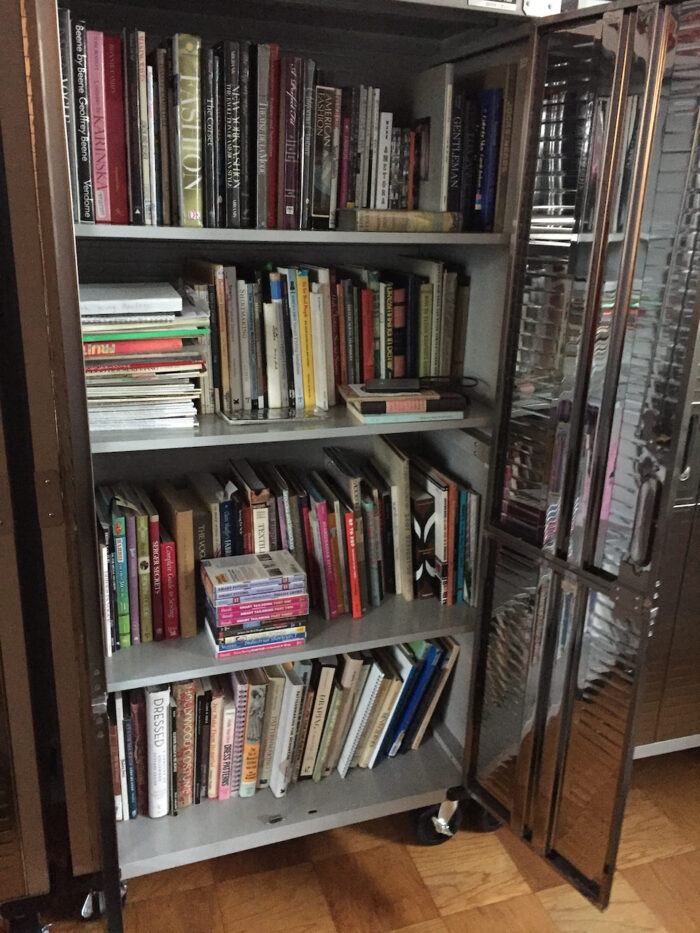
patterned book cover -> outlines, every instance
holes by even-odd
[[[244,735],[240,788],[240,797],[252,796],[255,792],[257,785],[258,773],[268,680],[267,676],[261,667],[247,672],[249,684]]]
[[[412,525],[412,545],[414,580],[414,595],[416,599],[428,598],[434,595],[433,583],[435,556],[435,505],[433,497],[428,493],[412,484],[410,492]]]
[[[194,778],[195,728],[195,682],[191,680],[173,684],[172,690],[177,704],[177,771],[178,807],[183,808],[191,805],[193,801]]]
[[[248,681],[246,672],[241,671],[231,673],[231,683],[233,691],[236,713],[234,736],[231,759],[230,796],[239,796],[243,763],[243,759],[248,699]]]

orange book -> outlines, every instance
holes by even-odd
[[[257,668],[252,670],[245,672],[248,683],[248,700],[247,704],[243,746],[243,755],[240,785],[240,797],[251,796],[256,792],[257,782],[267,686],[270,680],[262,668]]]
[[[347,548],[348,568],[351,602],[351,609],[353,618],[362,618],[362,607],[357,554],[357,546],[355,526],[355,516],[351,507],[345,506],[345,528]]]
[[[193,804],[194,774],[195,726],[195,699],[196,687],[195,680],[173,683],[172,690],[176,703],[177,766],[178,810]]]

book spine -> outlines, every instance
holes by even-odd
[[[251,207],[252,203],[251,190],[252,185],[251,170],[251,138],[255,140],[255,135],[252,131],[253,125],[250,88],[251,84],[251,43],[242,40],[239,44],[240,52],[240,159],[241,171],[240,194],[240,206],[241,228],[249,228],[251,224]]]
[[[333,682],[334,667],[322,667],[315,697],[306,741],[299,774],[300,779],[312,777],[329,703]]]
[[[173,690],[177,705],[177,785],[178,807],[181,809],[193,805],[194,776],[195,726],[195,685],[193,680],[174,685]]]
[[[338,771],[341,777],[345,777],[355,754],[357,747],[368,720],[382,680],[381,672],[375,664],[376,670],[370,671],[359,699],[343,749],[338,762]]]
[[[382,210],[389,208],[389,188],[392,132],[393,114],[389,112],[381,112],[379,126],[379,138],[377,159],[376,208]]]
[[[480,225],[482,230],[489,231],[493,229],[500,135],[501,131],[502,99],[502,92],[499,88],[480,92],[479,96],[483,114],[485,119],[482,181],[480,202],[476,202],[477,216],[480,210]]]
[[[257,787],[262,788],[269,786],[277,732],[280,725],[280,715],[284,689],[284,678],[271,675],[266,694],[263,726],[260,744],[260,751]]]
[[[463,121],[464,95],[460,92],[455,90],[453,94],[450,126],[447,207],[447,211],[459,211],[461,206],[461,193],[464,133]]]
[[[137,816],[148,816],[147,750],[146,727],[146,712],[145,701],[142,694],[135,698],[136,691],[132,691],[130,705],[131,725],[136,786]]]
[[[135,644],[141,642],[140,631],[139,598],[138,587],[138,562],[136,528],[136,520],[134,515],[128,514],[126,518],[126,539],[127,561],[128,591],[131,643]]]
[[[268,152],[267,165],[267,228],[272,229],[277,228],[278,204],[278,177],[280,126],[280,69],[279,48],[278,44],[270,44],[269,84],[268,92],[269,108]]]
[[[345,525],[347,549],[349,583],[350,587],[351,609],[353,618],[361,618],[363,614],[359,574],[358,553],[355,519],[355,515],[350,509],[345,512]]]
[[[251,408],[256,411],[259,407],[259,388],[257,351],[256,318],[254,283],[247,283],[246,290],[246,304],[248,357],[251,389],[250,387]],[[242,347],[243,354],[246,348]]]
[[[317,85],[314,93],[313,174],[311,213],[312,227],[319,229],[327,229],[329,225],[331,197],[333,126],[335,103],[335,88]]]
[[[160,559],[160,530],[158,517],[150,517],[149,522],[149,533],[151,580],[151,596],[153,637],[155,641],[165,638],[163,608],[162,573]]]
[[[124,31],[124,76],[126,111],[126,138],[127,142],[130,221],[134,224],[143,225],[145,221],[140,132],[140,103],[138,83],[138,42],[136,30]]]
[[[381,605],[381,591],[379,565],[381,547],[376,530],[374,507],[370,500],[363,500],[362,506],[364,531],[366,547],[366,556],[370,589],[369,593],[371,603],[374,607]]]
[[[100,579],[102,628],[103,636],[103,645],[105,653],[105,657],[111,657],[113,652],[112,637],[112,629],[110,589],[110,558],[108,545],[102,541],[99,543],[100,565],[101,574]]]
[[[361,321],[362,343],[362,377],[363,381],[374,378],[375,373],[374,354],[374,298],[372,289],[361,289]]]
[[[221,751],[219,773],[218,800],[225,800],[231,797],[231,786],[233,751],[235,739],[236,709],[233,703],[227,702],[223,709],[222,724]]]
[[[110,749],[112,769],[112,782],[114,798],[115,812],[115,821],[123,821],[123,814],[121,788],[121,779],[117,729],[116,723],[110,719],[109,726],[109,733]]]
[[[226,226],[232,228],[241,228],[241,105],[240,82],[240,50],[237,42],[224,42],[224,90],[225,124],[224,166],[225,192]]]
[[[236,718],[231,769],[231,796],[239,796],[243,762],[245,731],[247,722],[248,684],[235,681],[234,688],[234,694],[236,706]]]
[[[222,645],[216,649],[216,658],[236,657],[243,654],[252,654],[267,651],[273,648],[278,651],[286,650],[288,648],[299,647],[305,644],[305,636],[299,636],[279,641],[267,639],[262,644],[252,645],[247,644],[239,647],[233,647],[230,645]]]
[[[74,80],[73,39],[70,10],[66,9],[58,9],[60,43],[61,71],[64,117],[69,159],[72,207],[74,220],[78,221],[80,217],[77,144],[75,128],[76,120],[76,106]]]
[[[79,202],[79,218],[81,222],[95,222],[92,170],[89,93],[86,35],[87,31],[85,22],[77,19],[73,24],[73,53],[75,88],[75,132],[76,136]]]
[[[208,786],[211,732],[211,716],[212,700],[211,689],[204,693],[202,700],[201,735],[198,757],[198,800],[208,798]]]
[[[304,406],[306,410],[313,411],[316,406],[313,349],[313,341],[311,321],[310,294],[308,271],[299,269],[296,274],[297,280],[297,302],[299,322],[299,328]]]
[[[393,347],[392,376],[398,378],[405,376],[406,370],[406,288],[394,288],[393,295],[392,343]]]
[[[179,192],[179,225],[190,227],[203,227],[203,202],[202,135],[200,54],[201,42],[198,37],[186,34],[178,34],[173,41],[173,47],[177,46],[177,72],[175,78],[177,93],[175,112],[178,130],[180,176],[178,180]]]
[[[151,188],[152,224],[157,225],[162,222],[162,196],[159,192],[157,173],[157,165],[159,161],[159,152],[157,142],[156,119],[156,91],[154,85],[154,73],[152,65],[147,65],[147,109],[149,153],[149,175]]]
[[[380,88],[372,88],[373,96],[371,113],[372,117],[370,141],[369,180],[369,185],[370,191],[368,205],[371,208],[377,208],[377,193],[379,158],[379,135],[380,113]]]
[[[217,227],[217,197],[216,152],[218,145],[218,136],[217,136],[214,80],[215,60],[213,48],[206,48],[201,50],[201,73],[202,95],[201,109],[202,131],[203,161],[204,202],[204,222],[207,227]]]
[[[151,583],[151,549],[149,537],[149,522],[147,516],[137,516],[136,520],[138,567],[138,583],[141,642],[148,642],[153,640],[153,625]]]
[[[126,751],[124,725],[124,710],[123,693],[120,691],[115,693],[114,697],[115,711],[115,717],[117,733],[117,746],[120,778],[121,798],[121,806],[122,820],[127,821],[131,818],[130,813],[129,793],[127,776]]]
[[[215,210],[215,227],[225,227],[224,184],[225,113],[224,94],[223,61],[218,49],[214,49],[213,62],[213,91],[214,113],[213,119],[214,155],[214,178],[213,182]]]
[[[418,377],[427,377],[431,375],[431,354],[433,327],[433,286],[427,283],[420,285],[419,297],[418,342]]]
[[[456,573],[455,578],[455,593],[454,591],[455,602],[462,602],[464,597],[464,559],[466,544],[467,520],[467,489],[458,489],[457,526],[457,542],[455,552]]]
[[[92,179],[95,222],[111,223],[111,215],[109,181],[109,159],[107,146],[104,68],[104,38],[102,33],[88,29],[85,34],[86,38],[87,73],[89,96],[89,115]]]
[[[163,597],[164,633],[166,639],[175,638],[180,636],[178,605],[178,585],[177,574],[176,545],[174,541],[161,541],[160,546],[160,557]]]
[[[139,101],[139,133],[141,172],[144,203],[144,219],[146,224],[152,224],[154,215],[150,176],[150,158],[149,135],[147,77],[145,42],[145,33],[141,30],[136,30],[137,54],[137,85]]]
[[[243,755],[241,770],[240,797],[248,797],[254,795],[257,785],[258,773],[267,684],[250,684],[247,706]]]
[[[329,615],[331,619],[338,617],[338,609],[333,567],[328,519],[328,508],[325,501],[316,503],[316,512],[318,520],[321,545],[322,567],[320,568],[325,580],[327,594]]]
[[[347,207],[348,201],[348,186],[351,162],[350,157],[351,121],[349,116],[343,115],[341,119],[341,132],[340,165],[338,203],[339,210]]]
[[[117,224],[125,224],[129,221],[127,164],[124,105],[125,106],[122,53],[122,42],[117,35],[105,35],[103,40],[104,56],[105,122],[106,130],[106,141],[108,156],[108,185],[110,204],[111,222]]]
[[[131,643],[130,630],[128,581],[128,568],[125,524],[124,519],[114,517],[112,526],[114,546],[114,556],[116,596],[117,622],[120,648],[129,647]]]
[[[303,693],[302,684],[285,683],[280,716],[280,720],[275,741],[269,784],[270,789],[275,797],[279,798],[285,795],[290,776],[296,729],[301,712]]]
[[[346,320],[345,307],[345,291],[341,282],[335,284],[336,298],[338,339],[339,371],[337,382],[338,385],[344,385],[348,383],[348,370]]]
[[[152,818],[162,817],[168,813],[170,803],[168,790],[169,784],[168,726],[169,712],[169,688],[164,690],[146,691],[147,760],[148,764],[148,815]]]
[[[300,317],[299,310],[299,298],[297,288],[296,270],[290,269],[287,275],[287,292],[290,322],[292,354],[292,365],[295,400],[295,408],[302,411],[305,407],[304,384],[304,372],[302,362]]]
[[[126,775],[127,783],[127,791],[129,811],[129,819],[136,819],[138,815],[137,800],[136,772],[135,767],[134,748],[132,722],[130,713],[125,713],[123,719]]]
[[[217,694],[212,697],[210,716],[210,730],[207,796],[211,800],[219,797],[219,785],[222,735],[223,727],[223,695],[220,689]]]
[[[270,73],[270,46],[262,44],[257,47],[257,100],[256,123],[256,197],[255,226],[259,229],[265,229],[268,225],[268,137],[270,126],[270,104],[269,95]]]
[[[157,93],[158,131],[159,167],[159,182],[161,209],[160,220],[165,225],[171,225],[171,193],[170,170],[170,117],[168,103],[168,89],[169,81],[167,57],[167,50],[159,47],[155,52],[155,69],[154,74],[157,85]]]
[[[253,309],[255,321],[255,360],[257,377],[258,409],[267,408],[267,382],[265,362],[263,310],[262,293],[262,275],[256,271],[256,280],[253,286]]]
[[[331,159],[331,177],[329,225],[329,229],[335,229],[337,225],[338,194],[339,186],[340,162],[341,122],[341,115],[342,93],[338,87],[335,92],[333,120],[333,129]]]
[[[300,98],[303,108],[301,125],[300,156],[300,200],[299,223],[300,229],[307,229],[310,225],[310,216],[313,181],[313,175],[314,101],[315,62],[308,60],[302,61],[303,85]]]
[[[280,194],[282,229],[297,229],[299,224],[300,208],[299,188],[300,134],[302,114],[300,112],[300,95],[302,60],[297,57],[286,57],[282,59],[284,102],[280,109],[281,175],[282,181]]]

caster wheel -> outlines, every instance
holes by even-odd
[[[481,833],[494,832],[502,825],[500,820],[493,815],[474,800],[470,799],[463,804],[464,811],[464,826],[468,831]]]
[[[418,843],[427,846],[433,846],[445,843],[459,830],[462,824],[462,809],[458,805],[448,823],[449,833],[440,832],[436,826],[434,818],[438,817],[441,806],[437,804],[426,808],[418,813],[416,825],[416,834]]]

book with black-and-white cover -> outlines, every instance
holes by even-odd
[[[68,149],[71,186],[71,198],[74,220],[78,223],[80,215],[77,144],[76,133],[76,103],[75,99],[72,27],[70,10],[61,8],[58,12],[61,64],[61,73],[64,115]]]
[[[75,132],[77,155],[77,169],[79,200],[79,221],[91,223],[95,221],[90,128],[88,77],[86,37],[87,28],[84,20],[75,20],[72,24],[72,43],[74,74]]]
[[[228,330],[229,351],[228,356],[231,399],[230,407],[232,412],[240,411],[243,407],[243,368],[240,339],[240,317],[239,304],[241,296],[241,286],[245,287],[245,282],[238,282],[236,266],[225,266],[223,270],[226,301],[226,315]]]
[[[148,815],[154,819],[168,814],[170,806],[170,795],[169,791],[170,779],[169,734],[170,704],[170,685],[152,685],[145,687],[146,705],[146,724],[148,775]]]
[[[302,117],[300,130],[301,134],[300,149],[300,206],[299,225],[300,229],[307,229],[310,225],[314,162],[314,138],[315,134],[314,117],[314,96],[316,65],[312,59],[304,59],[303,64]]]
[[[270,45],[265,43],[257,45],[257,52],[256,137],[256,181],[255,228],[264,229],[268,227],[268,154],[270,127],[269,87],[270,73]]]
[[[333,152],[333,130],[336,88],[319,85],[314,90],[313,144],[312,148],[313,168],[313,182],[311,194],[311,209],[310,214],[312,227],[316,229],[328,229],[331,207],[332,164]]]
[[[319,667],[316,680],[317,685],[308,733],[301,764],[300,779],[312,777],[330,700],[338,662],[336,656],[327,656],[313,661]]]
[[[389,190],[393,116],[392,112],[381,112],[379,117],[378,148],[376,164],[376,194],[374,208],[379,209],[387,209],[389,205]]]
[[[338,772],[344,779],[349,769],[364,729],[371,713],[379,689],[384,678],[384,674],[379,663],[374,659],[368,672],[367,678],[352,718],[351,724],[338,763]]]
[[[428,125],[428,132],[421,137],[429,139],[429,150],[428,154],[420,153],[425,175],[420,176],[418,209],[424,210],[447,211],[448,194],[451,116],[454,75],[454,66],[450,62],[424,71],[416,76],[413,83],[412,118],[415,124]]]
[[[284,665],[282,669],[285,677],[283,692],[270,769],[269,786],[274,796],[279,798],[285,795],[291,774],[297,725],[299,720],[304,693],[304,683],[291,665]]]

